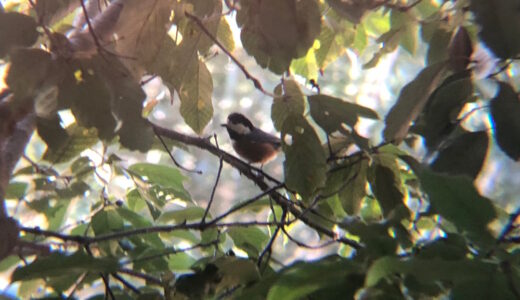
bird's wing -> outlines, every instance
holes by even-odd
[[[265,132],[259,129],[255,128],[256,129],[246,136],[247,140],[253,143],[262,143],[266,142],[271,143],[277,146],[278,148],[281,144],[281,140],[277,137],[275,136]]]

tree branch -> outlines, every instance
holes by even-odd
[[[235,168],[242,174],[255,183],[261,190],[266,191],[272,188],[265,182],[263,177],[261,174],[255,173],[249,164],[218,148],[210,143],[208,139],[185,135],[175,131],[158,126],[152,123],[150,123],[156,131],[164,137],[166,137],[188,145],[195,146],[211,153],[218,157],[222,157],[223,160]],[[327,236],[333,239],[350,246],[355,249],[359,249],[363,247],[361,244],[353,240],[343,237],[339,237],[335,232],[316,223],[306,214],[302,214],[302,211],[298,208],[296,203],[291,201],[273,189],[269,194],[277,204],[285,208],[298,219],[310,227]]]
[[[251,80],[256,88],[261,92],[266,95],[274,98],[274,94],[271,93],[265,90],[258,79],[251,75],[247,70],[244,65],[239,62],[225,47],[216,37],[212,35],[210,31],[206,28],[202,21],[196,16],[186,11],[185,14],[188,18],[195,22],[200,29],[224,52],[240,69],[248,80]]]

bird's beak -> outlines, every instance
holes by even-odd
[[[227,125],[228,124],[224,123],[220,125],[223,127],[226,127],[227,129]]]

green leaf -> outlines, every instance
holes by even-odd
[[[273,99],[273,103],[271,109],[271,118],[276,129],[280,131],[283,127],[285,120],[292,116],[302,116],[305,109],[305,98],[297,82],[291,79],[286,79],[274,89],[274,94],[277,96]]]
[[[415,79],[402,88],[396,103],[387,115],[385,119],[385,128],[383,133],[385,141],[393,141],[399,143],[406,137],[411,124],[419,115],[425,106],[430,95],[439,84],[446,68],[445,64],[441,63],[428,66],[419,73]]]
[[[123,220],[119,214],[114,210],[109,209],[105,209],[98,212],[92,217],[91,222],[92,229],[93,229],[96,236],[102,235],[116,231],[122,230],[124,226]]]
[[[449,233],[446,238],[439,238],[427,244],[420,248],[417,254],[418,257],[424,259],[433,259],[438,258],[446,260],[460,260],[464,259],[467,255],[469,251],[468,246],[464,237],[460,235]]]
[[[329,134],[330,134],[341,129],[343,124],[346,124],[353,129],[360,117],[375,119],[379,118],[376,112],[370,109],[360,105],[344,101],[341,99],[321,94],[319,95],[307,96],[310,106],[310,112],[312,117],[316,122],[321,127]]]
[[[520,120],[518,117],[520,113],[520,103],[517,92],[508,83],[501,82],[500,85],[498,94],[491,101],[491,114],[494,126],[494,135],[498,145],[510,158],[516,161],[520,160]]]
[[[453,175],[466,175],[473,179],[477,177],[481,170],[488,151],[489,142],[489,138],[486,131],[479,131],[477,132],[468,132],[461,135],[454,140],[445,148],[441,150],[436,159],[432,162],[431,166],[432,170],[441,173],[447,173]],[[471,148],[471,152],[467,150]]]
[[[13,273],[11,279],[13,281],[25,281],[33,279],[41,278],[58,277],[66,274],[69,276],[78,276],[82,273],[87,272],[93,272],[97,273],[101,272],[106,273],[115,272],[118,268],[118,261],[112,258],[95,258],[79,251],[71,255],[66,255],[61,253],[55,252],[48,256],[39,257],[33,262],[25,266],[17,268]]]
[[[317,3],[312,0],[297,1],[293,0],[266,0],[261,2],[251,2],[244,6],[237,15],[238,23],[242,27],[241,34],[242,43],[248,54],[254,57],[259,65],[281,75],[289,68],[292,59],[304,56],[313,44],[315,39],[320,34],[321,16]]]
[[[361,208],[362,201],[366,194],[366,188],[367,176],[368,164],[367,160],[362,160],[362,161],[352,166],[346,179],[349,182],[345,186],[339,193],[339,198],[341,202],[343,209],[350,215],[357,215]]]
[[[229,235],[233,240],[235,246],[243,250],[247,253],[250,258],[257,258],[259,254],[263,249],[269,238],[265,232],[260,229],[256,227],[247,227],[245,228],[233,227],[228,230]]]
[[[176,210],[172,210],[163,212],[157,220],[158,223],[171,224],[180,224],[189,221],[202,219],[203,215],[204,215],[205,209],[198,207],[187,207],[187,208]]]
[[[329,64],[336,60],[339,57],[344,54],[346,50],[345,45],[340,44],[339,42],[342,38],[337,36],[340,34],[347,35],[352,35],[352,42],[354,41],[356,30],[354,27],[349,26],[345,26],[345,32],[335,32],[332,27],[326,26],[325,23],[322,27],[320,34],[318,38],[319,44],[319,48],[315,52],[316,60],[318,65],[320,69],[324,69]]]
[[[455,261],[448,261],[440,259],[429,259],[429,260],[414,258],[406,260],[400,259],[396,257],[384,257],[375,261],[370,267],[367,273],[365,283],[366,286],[374,286],[381,280],[395,274],[408,274],[412,275],[422,282],[431,282],[437,280],[444,280],[453,282],[456,284],[469,281],[483,279],[488,279],[492,274],[496,272],[497,265],[492,263],[466,259]]]
[[[225,256],[217,259],[214,263],[218,269],[218,273],[222,279],[218,284],[217,291],[223,291],[232,287],[244,284],[248,284],[257,280],[261,278],[256,264],[253,260],[241,258],[230,256]]]
[[[187,124],[196,132],[200,134],[211,119],[213,114],[212,98],[213,84],[212,78],[205,64],[198,59],[198,50],[197,52],[198,39],[190,38],[184,39],[178,47],[175,42],[168,36],[164,41],[158,54],[155,60],[149,67],[151,72],[159,75],[170,89],[172,96],[174,88],[177,92],[181,101],[180,112]]]
[[[13,181],[14,182],[10,182],[5,193],[5,198],[8,199],[19,199],[23,198],[26,194],[27,188],[28,188],[28,184],[23,182],[19,182]]]
[[[196,133],[201,134],[205,127],[209,122],[213,115],[212,99],[213,83],[211,75],[204,62],[199,60],[192,71],[193,77],[185,78],[186,80],[178,92],[181,102],[180,112],[186,122]]]
[[[512,58],[520,53],[520,40],[517,38],[520,34],[520,14],[517,9],[518,5],[518,1],[514,0],[493,1],[481,0],[470,0],[470,8],[476,18],[476,22],[480,27],[479,37],[497,56],[503,59]]]
[[[90,190],[90,186],[83,181],[79,180],[81,181],[75,181],[71,184],[65,188],[61,189],[56,189],[57,196],[61,199],[70,199],[79,196],[84,196],[86,192]]]
[[[131,223],[134,228],[141,228],[150,227],[153,225],[151,221],[146,218],[142,215],[133,211],[123,207],[119,207],[118,209],[117,207],[117,213],[125,220]]]
[[[173,190],[176,194],[175,196],[189,201],[190,197],[188,191],[186,191],[183,185],[183,181],[186,180],[186,177],[182,175],[178,169],[162,165],[153,164],[145,163],[138,163],[129,167],[129,170],[140,176],[141,176],[144,180],[146,176],[146,181],[151,183],[156,184],[164,188],[169,188]]]
[[[302,76],[308,80],[318,77],[319,73],[319,68],[316,59],[315,50],[314,48],[310,48],[306,55],[302,57],[297,59],[293,59],[290,66],[290,72],[297,74]]]
[[[278,278],[269,291],[267,299],[271,300],[278,299],[306,299],[306,296],[318,291],[330,291],[339,290],[344,291],[340,298],[345,299],[349,299],[353,297],[357,289],[362,286],[361,266],[356,264],[351,261],[335,256],[330,256],[314,262],[298,262],[282,270]]]
[[[473,95],[473,83],[469,73],[464,72],[455,74],[446,78],[442,84],[433,92],[412,130],[418,133],[424,137],[426,146],[431,150],[434,149],[441,143],[456,129],[458,122],[457,118],[464,105],[472,99]]]
[[[315,193],[318,188],[323,187],[325,183],[327,166],[325,153],[322,147],[319,139],[316,133],[305,118],[301,116],[291,116],[283,122],[282,135],[283,147],[286,157],[284,164],[284,171],[286,183],[288,188],[296,191],[306,200]]]
[[[8,12],[6,13],[0,12],[0,58],[2,58],[8,54],[9,50],[15,47],[28,47],[34,44],[39,34],[36,29],[37,24],[34,18],[26,15],[14,12]]]
[[[436,25],[436,29],[433,34],[429,42],[429,45],[426,57],[427,64],[430,65],[444,61],[448,59],[449,54],[446,50],[450,43],[452,35],[452,32],[448,31],[444,28],[440,27],[438,23],[433,23]],[[422,27],[423,31],[427,25],[423,25]]]
[[[399,220],[410,216],[405,208],[404,203],[405,192],[402,185],[399,167],[395,156],[383,153],[375,156],[368,176],[371,188],[378,202],[382,209],[385,218],[390,218]],[[404,216],[400,214],[404,212]]]
[[[196,261],[196,259],[184,252],[182,252],[178,253],[172,254],[168,256],[168,266],[171,271],[181,272],[185,272],[189,271],[192,266]]]
[[[410,13],[410,9],[405,12],[402,12],[398,10],[392,10],[390,20],[392,29],[399,29],[400,33],[400,45],[408,52],[412,55],[414,55],[417,47],[418,29],[417,22],[414,16]]]
[[[496,218],[496,213],[491,200],[480,195],[473,184],[471,179],[465,176],[459,176],[443,175],[424,169],[418,173],[424,191],[428,194],[432,210],[439,214],[457,226],[459,230],[467,231],[474,240],[478,242],[489,242],[493,239],[487,228],[488,224]]]
[[[371,60],[363,65],[363,69],[367,69],[375,67],[379,61],[385,54],[390,53],[396,50],[401,40],[404,30],[401,30],[401,28],[391,28],[386,32],[381,35],[376,41],[376,42],[381,44],[381,48],[374,54]]]

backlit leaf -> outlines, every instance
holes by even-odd
[[[492,263],[473,260],[448,261],[440,259],[435,259],[429,260],[414,258],[406,260],[400,259],[396,257],[384,257],[375,261],[371,266],[368,271],[365,283],[368,286],[373,286],[383,279],[396,274],[411,274],[421,281],[426,282],[437,280],[445,280],[457,283],[474,280],[491,278],[490,275],[496,272],[497,266]]]
[[[520,53],[520,40],[517,38],[520,34],[520,13],[518,10],[518,0],[512,0],[493,1],[481,0],[470,0],[470,8],[476,18],[476,22],[480,27],[479,37],[495,54],[498,57],[505,59],[514,57]]]
[[[105,273],[117,271],[118,265],[118,261],[112,258],[95,258],[82,252],[77,252],[71,255],[67,255],[57,252],[47,256],[39,257],[31,263],[25,266],[17,268],[12,275],[11,280],[16,281],[27,280],[39,278],[45,278],[61,276],[66,274],[70,276],[78,276],[82,273],[87,272]]]
[[[151,164],[147,163],[138,163],[129,167],[129,170],[139,175],[148,182],[158,185],[165,188],[170,188],[179,193],[179,197],[183,196],[183,199],[189,199],[189,193],[184,189],[183,182],[186,178],[182,175],[178,169],[162,165]]]
[[[445,79],[443,83],[432,93],[422,113],[418,118],[412,130],[424,137],[426,146],[431,150],[437,148],[439,144],[443,142],[457,127],[458,123],[458,119],[460,112],[466,103],[472,100],[474,89],[472,79],[468,73],[457,73]]]
[[[446,172],[452,175],[466,175],[473,179],[477,177],[481,170],[488,151],[489,138],[486,131],[479,131],[477,132],[468,132],[459,136],[445,148],[441,150],[437,157],[431,164],[432,170],[438,172],[442,173]]]
[[[292,116],[302,116],[305,109],[305,98],[297,82],[291,79],[285,80],[275,88],[274,92],[276,96],[273,100],[273,103],[271,109],[271,115],[274,125],[277,130],[281,130],[286,119]]]
[[[343,124],[348,125],[351,129],[355,126],[360,117],[363,117],[373,119],[378,119],[378,116],[376,112],[363,106],[357,104],[344,101],[338,98],[337,98],[321,94],[307,97],[310,105],[310,112],[313,119],[329,134],[341,129]]]
[[[244,250],[250,258],[256,258],[263,249],[269,238],[265,232],[260,229],[256,227],[249,227],[245,228],[233,227],[234,228],[229,228],[228,233],[231,238],[232,238],[235,245],[237,247]]]
[[[494,126],[494,135],[497,142],[501,149],[512,159],[516,161],[520,159],[520,120],[518,117],[520,114],[520,101],[516,92],[508,83],[501,82],[498,94],[491,101],[491,114]]]
[[[284,170],[286,183],[289,188],[298,192],[305,199],[311,196],[318,188],[324,186],[326,177],[325,174],[327,167],[325,153],[321,146],[321,143],[315,131],[303,116],[290,116],[283,124],[282,133],[283,147],[286,157],[284,164]]]
[[[431,207],[435,213],[439,214],[454,224],[460,230],[468,232],[470,236],[477,241],[487,243],[492,239],[487,227],[490,222],[496,218],[496,213],[491,200],[480,195],[476,189],[471,179],[465,176],[459,176],[443,175],[424,169],[418,174],[424,191],[428,194]]]
[[[427,66],[419,73],[415,79],[402,88],[396,103],[390,110],[385,119],[385,128],[383,133],[385,141],[391,141],[399,143],[405,138],[408,133],[409,128],[412,122],[417,118],[424,107],[430,95],[439,84],[442,79],[446,66],[442,63]]]
[[[403,204],[405,193],[402,185],[399,168],[395,156],[388,154],[380,154],[374,157],[374,161],[370,167],[369,176],[368,176],[371,188],[377,200],[383,211],[383,213],[386,218],[393,217],[399,219],[407,216],[405,215],[401,216],[401,212],[393,209],[404,209],[404,204]],[[391,214],[399,214],[396,216],[391,216]]]
[[[242,27],[241,34],[242,44],[248,53],[253,56],[259,65],[278,74],[285,72],[289,67],[292,59],[304,56],[313,44],[315,39],[320,34],[321,20],[320,12],[316,2],[312,0],[297,1],[293,0],[267,0],[260,2],[249,2],[237,16],[238,24]]]
[[[4,13],[0,12],[0,58],[3,58],[8,52],[8,51],[14,47],[30,46],[35,43],[39,35],[36,30],[37,24],[34,18],[23,14],[12,12]]]
[[[96,235],[100,235],[110,233],[116,231],[122,230],[124,226],[123,220],[119,214],[114,210],[110,209],[106,209],[98,212],[92,217],[91,224],[93,230]]]
[[[360,270],[360,266],[350,261],[341,258],[337,256],[330,256],[314,262],[298,262],[282,270],[280,275],[269,291],[267,298],[271,300],[280,299],[303,299],[314,292],[326,290],[330,292],[335,290],[342,291],[336,295],[343,299],[349,299],[353,297],[356,291],[362,284]]]
[[[186,122],[196,133],[201,134],[205,127],[211,119],[213,115],[212,97],[213,83],[211,75],[204,62],[199,61],[195,66],[194,64],[193,77],[184,79],[186,80],[178,92],[181,102],[180,112]]]
[[[187,207],[187,208],[176,210],[172,210],[163,212],[157,220],[157,222],[161,223],[172,224],[179,224],[184,222],[191,221],[201,220],[204,214],[205,209],[198,207]]]

